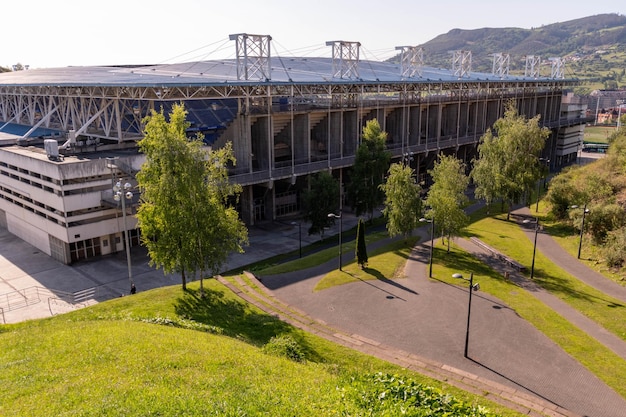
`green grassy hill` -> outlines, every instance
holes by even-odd
[[[179,286],[157,289],[108,301],[85,309],[47,319],[0,326],[0,413],[3,417],[20,416],[224,416],[316,416],[363,415],[364,410],[379,406],[377,387],[381,384],[400,384],[398,379],[373,378],[376,373],[401,375],[403,380],[440,388],[462,401],[444,404],[446,396],[422,387],[432,405],[438,397],[442,406],[468,410],[475,402],[507,416],[519,415],[449,386],[303,332],[247,304],[215,280],[205,281],[206,297],[200,297],[197,282],[190,285],[190,291],[183,292]],[[286,350],[273,337],[278,335],[288,341]]]

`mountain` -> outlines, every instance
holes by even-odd
[[[523,71],[527,55],[539,55],[544,63],[551,57],[562,57],[566,66],[566,77],[574,77],[599,80],[610,71],[619,72],[623,70],[626,56],[626,16],[618,14],[601,14],[564,22],[551,24],[535,28],[526,29],[518,28],[484,28],[471,30],[453,29],[421,45],[424,50],[424,65],[450,69],[452,60],[452,50],[468,50],[472,52],[472,71],[491,72],[494,53],[510,54],[510,72]],[[626,76],[622,82],[626,83]]]

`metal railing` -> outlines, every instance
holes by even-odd
[[[30,306],[41,302],[44,300],[48,300],[48,308],[51,315],[55,315],[53,310],[53,306],[57,306],[62,304],[73,309],[87,306],[89,300],[95,300],[98,292],[96,287],[89,288],[72,293],[63,291],[52,290],[42,287],[34,286],[0,295],[0,315],[2,318],[2,323],[6,323],[5,313]]]
[[[3,311],[11,311],[16,309],[23,308],[41,301],[41,290],[49,291],[42,287],[29,287],[27,288],[0,295],[0,307]]]

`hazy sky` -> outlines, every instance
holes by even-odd
[[[514,27],[529,28],[604,13],[626,13],[626,3],[620,0],[606,2],[583,0],[440,0],[308,0],[171,0],[3,0],[0,10],[3,38],[0,48],[0,66],[9,67],[15,63],[28,64],[31,68],[88,65],[141,64],[169,63],[235,57],[235,41],[228,41],[229,34],[246,33],[272,36],[272,56],[330,56],[331,48],[325,45],[326,40],[360,41],[362,59],[382,60],[394,55],[396,46],[418,45],[454,28],[471,29],[486,27]]]

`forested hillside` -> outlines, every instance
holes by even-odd
[[[472,30],[454,29],[431,40],[420,46],[424,48],[424,65],[450,69],[452,60],[451,50],[472,50],[472,71],[491,72],[494,53],[510,53],[510,73],[523,73],[526,55],[539,55],[547,67],[542,67],[542,75],[549,75],[550,69],[548,59],[552,57],[561,57],[565,61],[565,77],[584,79],[589,89],[626,87],[626,76],[624,72],[624,62],[626,62],[626,16],[618,14],[604,14],[533,28],[485,28]]]

